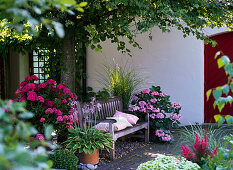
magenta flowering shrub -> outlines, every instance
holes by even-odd
[[[178,127],[179,121],[182,117],[180,113],[181,107],[181,105],[170,101],[170,96],[169,96],[165,94],[161,91],[159,86],[155,87],[156,86],[152,86],[152,88],[145,89],[135,95],[134,96],[132,100],[132,104],[129,110],[131,112],[140,118],[138,119],[144,122],[146,113],[149,113],[150,124],[150,128],[154,131],[154,136],[161,141],[167,142],[172,140],[172,138],[170,130],[172,127]]]
[[[47,82],[38,84],[39,83],[33,83],[38,80],[38,77],[34,75],[30,76],[26,76],[24,81],[20,82],[20,88],[16,92],[19,101],[26,101],[26,109],[34,113],[34,117],[30,121],[37,129],[41,134],[38,135],[37,138],[42,139],[42,135],[44,132],[44,124],[53,124],[54,128],[57,132],[58,136],[67,134],[67,128],[73,128],[74,119],[73,118],[73,114],[74,114],[69,105],[69,101],[76,100],[78,96],[74,93],[71,93],[70,89],[66,85],[60,84],[56,84],[56,82],[50,78]]]

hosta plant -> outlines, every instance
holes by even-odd
[[[100,130],[96,129],[93,125],[94,122],[90,121],[94,118],[95,120],[95,113],[96,109],[100,110],[101,109],[101,105],[97,102],[96,102],[95,98],[92,98],[92,100],[89,104],[85,104],[84,108],[83,106],[83,110],[85,121],[85,125],[82,129],[78,126],[80,125],[75,123],[74,129],[69,129],[70,135],[68,139],[65,143],[67,148],[73,151],[78,151],[79,153],[83,153],[81,152],[92,154],[95,150],[102,149],[106,149],[108,152],[112,145],[111,145],[113,141],[110,133],[106,133],[102,130]],[[72,106],[72,110],[77,113],[77,101],[73,101],[69,104]]]
[[[71,92],[67,86],[62,84],[56,84],[55,80],[50,79],[43,83],[34,83],[38,80],[38,76],[32,75],[34,76],[26,76],[24,81],[20,82],[20,88],[15,92],[18,96],[18,100],[26,102],[26,108],[35,114],[34,117],[30,119],[31,123],[35,126],[40,133],[44,133],[44,126],[47,124],[52,124],[57,133],[58,136],[61,136],[67,133],[67,128],[73,128],[73,124],[74,122],[73,117],[73,113],[70,106],[68,104],[70,100],[77,99],[76,94]]]
[[[156,136],[160,141],[164,141],[167,142],[172,140],[170,129],[173,127],[176,128],[180,123],[179,121],[182,117],[180,113],[181,107],[181,105],[170,101],[170,96],[167,95],[162,92],[159,86],[155,87],[156,86],[151,86],[153,87],[149,89],[145,89],[137,93],[133,98],[131,108],[130,106],[129,111],[139,117],[139,120],[143,121],[145,120],[145,116],[148,112],[149,114],[150,124],[150,128],[155,131],[154,132]]]

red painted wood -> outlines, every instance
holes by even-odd
[[[218,43],[216,47],[212,47],[211,44],[205,45],[204,52],[204,57],[205,55],[204,62],[204,81],[205,79],[204,96],[205,101],[204,104],[204,113],[205,111],[204,118],[204,122],[207,123],[211,123],[215,122],[213,116],[217,114],[225,115],[230,114],[228,115],[233,115],[233,105],[232,107],[228,104],[227,104],[220,114],[217,107],[214,110],[213,106],[214,100],[214,98],[211,94],[209,101],[207,101],[206,96],[206,91],[209,89],[214,88],[218,86],[224,85],[227,81],[227,77],[223,68],[219,69],[218,68],[216,59],[214,59],[216,52],[221,51],[230,58],[233,63],[233,32],[227,32],[229,33],[220,34],[212,37],[210,38],[214,40]]]

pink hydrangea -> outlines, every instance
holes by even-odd
[[[57,119],[58,122],[62,122],[63,121],[63,117],[62,116],[58,116]]]
[[[149,94],[150,93],[150,89],[148,87],[147,89],[143,89],[142,92],[142,93],[146,93]]]
[[[172,109],[173,108],[177,108],[177,109],[181,108],[181,104],[173,102],[171,102]]]
[[[153,103],[156,103],[157,101],[157,99],[155,98],[153,98],[149,100]]]
[[[165,141],[170,141],[171,140],[171,136],[167,134],[163,135],[165,136],[162,136],[162,140]]]
[[[65,99],[62,100],[63,103],[67,103],[67,100]]]
[[[159,95],[159,92],[153,92],[152,91],[151,96],[155,96]]]
[[[76,100],[78,98],[76,94],[75,93],[71,93],[70,92],[69,97],[75,99]]]
[[[155,109],[157,108],[155,108],[151,111],[154,112],[160,112],[160,108]]]
[[[27,94],[27,100],[34,101],[36,100],[37,94],[35,92],[31,91],[30,90]]]
[[[26,76],[25,79],[27,81],[31,81],[31,77],[30,76]]]
[[[28,82],[27,81],[24,81],[20,82],[20,87],[24,87]]]
[[[43,134],[37,134],[36,137],[38,140],[43,141],[44,139],[44,138]]]
[[[164,114],[162,113],[158,113],[156,116],[157,118],[162,119],[164,118]]]
[[[182,118],[181,114],[175,114],[175,113],[171,115],[170,118],[170,119],[178,121]]]
[[[60,84],[56,86],[58,87],[56,88],[60,89],[64,89],[66,87],[64,85]]]
[[[36,86],[34,83],[31,83],[27,84],[24,88],[28,90],[33,90],[37,87]]]
[[[45,83],[41,83],[38,85],[38,89],[42,89],[46,88],[46,84]]]
[[[71,129],[73,129],[75,128],[71,125],[66,126]]]
[[[69,94],[70,94],[70,90],[68,88],[64,88],[63,91],[64,93]]]
[[[160,129],[158,130],[156,130],[156,136],[161,137],[165,135],[164,131]]]
[[[153,113],[149,115],[152,119],[155,119],[156,117],[157,116]]]
[[[44,98],[42,96],[38,96],[36,99],[36,100],[41,102],[44,103]]]
[[[47,82],[47,84],[50,84],[55,85],[56,82],[52,79],[49,79]]]
[[[63,115],[62,114],[61,110],[57,109],[57,111],[55,113],[59,116]]]
[[[42,116],[40,119],[40,122],[44,122],[45,120],[44,116],[43,118]]]
[[[54,112],[52,108],[47,108],[45,112],[46,114],[51,113],[53,113]]]
[[[20,98],[20,102],[26,101],[26,99],[25,95],[22,95]]]
[[[36,75],[32,75],[31,77],[31,81],[32,80],[38,81],[38,77]]]
[[[54,103],[52,101],[48,100],[44,103],[49,107],[53,107],[54,105]]]
[[[148,104],[144,101],[139,101],[139,106],[141,107],[143,107]]]

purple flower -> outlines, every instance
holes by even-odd
[[[162,136],[162,140],[165,141],[170,141],[171,140],[171,136],[167,134],[163,135],[165,136]]]
[[[161,130],[156,130],[156,136],[161,137],[165,135],[164,131],[160,129]]]
[[[157,116],[153,113],[149,115],[152,119],[155,119],[156,117]]]
[[[144,105],[148,104],[144,101],[139,101],[139,103],[140,107],[144,107]]]
[[[162,113],[158,113],[156,116],[157,118],[162,119],[164,118],[164,114]]]

